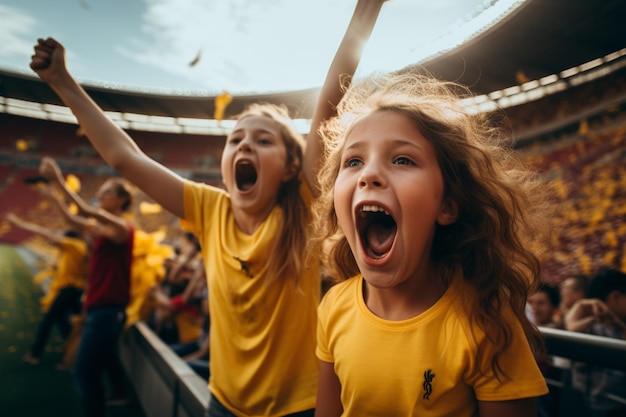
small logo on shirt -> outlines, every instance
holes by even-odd
[[[423,388],[424,390],[423,399],[428,400],[430,400],[430,396],[432,393],[432,382],[435,377],[435,375],[430,369],[424,372],[424,377]]]
[[[245,261],[244,261],[237,257],[234,256],[232,257],[240,263],[241,271],[249,278],[253,278],[253,276],[249,268],[249,264]]]

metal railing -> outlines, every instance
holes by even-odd
[[[203,416],[210,399],[207,382],[201,378],[179,357],[143,322],[138,322],[128,329],[120,343],[120,356],[130,382],[134,388],[137,397],[147,417],[194,417]],[[561,330],[540,327],[539,329],[544,337],[548,354],[609,368],[626,371],[626,341]],[[614,401],[626,403],[626,399],[617,397]]]

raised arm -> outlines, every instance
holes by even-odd
[[[49,195],[54,204],[57,206],[64,219],[74,227],[78,228],[83,232],[88,232],[91,226],[95,225],[95,221],[79,215],[73,214],[70,210],[68,206],[65,202],[63,197],[57,194],[51,193]]]
[[[48,157],[44,157],[41,162],[40,167],[40,173],[61,190],[66,197],[76,204],[81,215],[76,215],[70,212],[69,208],[61,198],[52,193],[49,194],[57,204],[66,219],[71,223],[94,235],[103,235],[115,242],[121,243],[128,239],[129,231],[129,225],[127,221],[103,209],[92,206],[86,202],[77,194],[69,188],[65,181],[60,169],[54,160]],[[89,217],[97,221],[96,222],[90,221]]]
[[[63,237],[61,233],[56,232],[37,224],[26,221],[20,218],[14,214],[10,212],[6,217],[8,221],[17,227],[42,236],[47,239],[53,243],[59,245]]]
[[[344,89],[355,72],[359,62],[365,45],[371,34],[383,3],[388,0],[358,0],[350,22],[327,73],[325,81],[321,89],[312,120],[310,131],[307,137],[307,145],[303,163],[303,171],[306,179],[314,195],[318,195],[317,173],[323,153],[323,143],[318,131],[321,124],[325,121],[336,115],[336,107],[344,95]]]
[[[106,162],[174,215],[184,218],[183,189],[183,179],[170,170],[148,157],[124,131],[107,117],[102,110],[68,72],[65,61],[65,48],[53,38],[38,39],[30,65],[31,69],[52,88],[68,108],[72,111],[92,144]]]

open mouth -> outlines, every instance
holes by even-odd
[[[363,247],[368,256],[378,259],[385,257],[392,247],[394,242],[397,230],[397,224],[391,215],[382,207],[375,205],[365,205],[360,208],[357,218],[357,226]]]
[[[251,189],[255,184],[257,180],[257,173],[256,169],[253,164],[248,161],[239,161],[236,165],[235,173],[236,185],[239,190],[244,191]]]

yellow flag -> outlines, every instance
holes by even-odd
[[[192,224],[185,220],[186,219],[179,218],[179,223],[182,230],[187,231],[191,231],[192,229]]]
[[[220,122],[223,118],[226,109],[228,105],[232,102],[233,98],[228,92],[224,92],[216,97],[214,104],[215,104],[214,119]]]
[[[162,208],[159,204],[155,203],[151,203],[144,201],[145,202],[141,202],[139,206],[139,210],[142,215],[155,214],[162,212]]]
[[[518,70],[515,75],[517,83],[520,84],[524,84],[530,81],[531,81],[528,77],[523,70]]]
[[[17,139],[15,143],[16,150],[20,151],[18,152],[23,152],[29,149],[29,142],[23,139]]]
[[[76,193],[80,192],[81,187],[81,183],[79,179],[79,178],[72,174],[68,174],[66,177],[66,184],[70,189]]]

